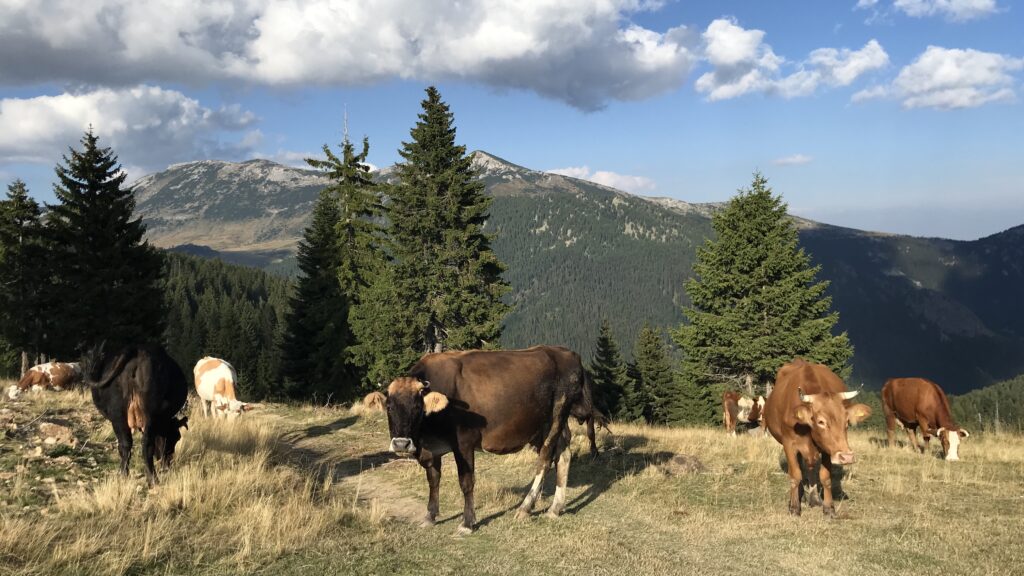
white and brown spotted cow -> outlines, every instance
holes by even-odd
[[[68,363],[53,361],[33,366],[26,372],[16,385],[9,386],[8,395],[11,399],[15,399],[23,392],[30,390],[34,391],[47,390],[62,391],[82,382],[82,373],[79,363]]]
[[[209,416],[211,412],[213,416],[234,419],[252,408],[250,404],[237,400],[235,386],[238,378],[233,367],[226,361],[216,358],[207,356],[199,360],[194,368],[194,375],[195,387],[201,402],[204,415]]]

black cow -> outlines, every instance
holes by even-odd
[[[387,409],[392,452],[414,456],[425,469],[429,487],[429,496],[425,524],[433,524],[438,512],[438,494],[442,455],[453,452],[464,497],[463,521],[458,530],[461,534],[471,531],[476,521],[473,497],[475,479],[474,451],[480,449],[497,454],[514,453],[529,444],[539,451],[533,484],[517,513],[517,518],[527,517],[537,499],[546,470],[557,460],[557,487],[548,514],[555,517],[564,509],[570,458],[568,417],[593,421],[595,417],[590,388],[579,356],[564,347],[538,346],[526,350],[450,352],[425,355],[410,371],[409,376],[395,379],[388,388]]]
[[[164,469],[170,468],[176,444],[181,437],[180,428],[187,427],[187,419],[175,416],[184,405],[187,397],[188,385],[183,371],[161,346],[135,345],[126,347],[115,354],[103,354],[102,345],[89,352],[82,362],[84,378],[89,385],[94,403],[98,409],[112,424],[118,443],[122,473],[127,476],[132,448],[132,428],[143,429],[143,456],[149,485],[158,483],[154,465],[154,457],[162,462]]]

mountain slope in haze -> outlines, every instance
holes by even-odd
[[[542,342],[566,344],[589,357],[602,318],[607,317],[621,346],[628,351],[643,324],[674,327],[682,321],[681,307],[688,302],[682,284],[691,275],[696,249],[711,233],[710,216],[720,205],[687,203],[679,200],[636,196],[583,180],[522,168],[487,153],[475,152],[474,161],[493,201],[487,229],[495,234],[494,250],[507,265],[514,309],[507,321],[502,344],[514,348]],[[1024,289],[1024,226],[971,243],[864,232],[796,219],[803,245],[822,268],[822,277],[831,281],[830,293],[840,314],[840,329],[848,330],[855,347],[853,382],[878,389],[887,377],[917,375],[936,379],[950,392],[960,393],[1024,372],[1024,304],[1014,297]],[[242,163],[202,162],[179,165],[140,180],[138,211],[149,227],[149,237],[156,245],[215,256],[242,263],[286,270],[323,181],[316,172],[280,166],[265,160]]]

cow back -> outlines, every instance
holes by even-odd
[[[923,378],[894,378],[887,381],[883,387],[882,398],[886,410],[891,412],[895,417],[905,423],[918,423],[919,417],[923,417],[932,428],[944,427],[949,428],[957,428],[952,418],[947,397],[938,384]]]
[[[845,383],[826,366],[819,364],[812,364],[800,359],[783,366],[777,373],[775,385],[764,406],[764,418],[768,430],[779,442],[783,442],[785,437],[792,435],[797,426],[795,414],[797,408],[801,405],[800,392],[809,395],[824,393],[835,393],[847,391]]]

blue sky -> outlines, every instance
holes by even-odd
[[[176,0],[0,0],[0,183],[22,177],[39,200],[50,201],[53,165],[90,123],[134,178],[176,162],[207,158],[231,160],[264,157],[292,164],[341,139],[343,111],[347,108],[351,135],[370,137],[372,164],[391,165],[416,118],[425,85],[436,84],[456,115],[460,142],[534,169],[555,170],[645,194],[697,202],[725,200],[760,169],[797,214],[835,224],[882,231],[972,239],[1024,223],[1024,113],[1020,104],[1024,64],[1024,16],[1008,0],[876,0],[720,2],[617,0],[402,2],[395,0]]]

